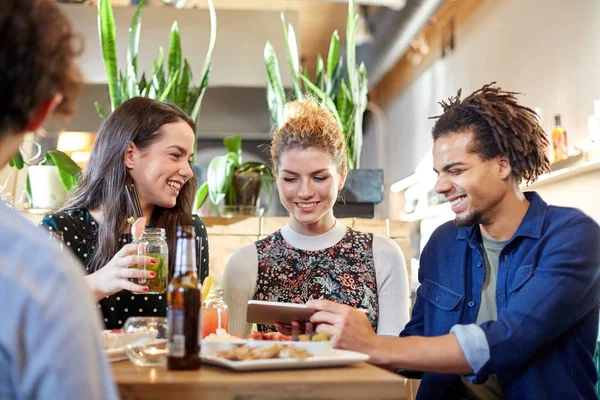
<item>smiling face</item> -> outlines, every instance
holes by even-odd
[[[194,133],[190,125],[182,121],[171,123],[163,125],[160,129],[162,135],[148,147],[144,149],[138,149],[132,142],[125,154],[125,163],[136,186],[141,202],[166,208],[173,208],[176,204],[177,198],[182,188],[193,175],[190,163],[194,146]]]
[[[346,172],[339,173],[331,156],[325,152],[314,148],[305,149],[291,149],[281,155],[277,176],[277,185],[281,202],[291,215],[290,225],[298,233],[314,235],[325,233],[336,223],[333,213],[333,207],[337,199],[338,192],[343,188]]]
[[[451,204],[452,211],[456,214],[455,223],[460,226],[468,226],[476,224],[487,224],[492,223],[495,217],[500,214],[502,202],[509,192],[510,165],[506,157],[497,157],[484,161],[474,150],[475,146],[470,130],[462,133],[451,133],[435,140],[433,147],[433,153],[434,169],[438,175],[435,187],[436,192],[444,195]]]

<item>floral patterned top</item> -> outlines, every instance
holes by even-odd
[[[378,313],[378,300],[376,274],[373,258],[373,235],[355,231],[349,228],[342,240],[330,248],[314,251],[298,249],[287,243],[279,231],[255,243],[258,256],[258,272],[253,299],[258,300],[293,303],[304,303],[311,299],[325,299],[358,308],[369,309],[369,320],[374,330],[377,331]],[[258,329],[263,332],[275,330],[272,326],[258,325]]]
[[[73,209],[46,215],[40,224],[48,229],[62,232],[65,247],[70,249],[79,259],[85,268],[85,273],[89,274],[89,263],[97,242],[98,224],[93,218],[87,209]],[[124,290],[100,300],[96,306],[102,310],[104,324],[106,329],[120,329],[128,318],[135,316],[166,316],[166,293],[160,294],[139,294]],[[207,233],[204,225],[198,216],[192,215],[197,240],[196,257],[197,271],[201,282],[209,273],[209,259]],[[124,245],[132,242],[131,234],[124,234],[119,239]]]

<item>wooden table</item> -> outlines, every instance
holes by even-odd
[[[113,374],[123,400],[164,400],[170,398],[179,400],[192,399],[196,400],[215,399],[255,400],[264,399],[366,399],[370,400],[383,399],[406,399],[405,379],[393,373],[366,363],[362,363],[340,368],[250,372],[237,372],[206,365],[195,371],[170,371],[163,367],[137,367],[129,361],[112,362]]]

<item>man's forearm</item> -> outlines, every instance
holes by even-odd
[[[444,336],[434,337],[413,336],[400,338],[378,337],[376,344],[369,353],[372,363],[396,369],[401,369],[425,372],[435,372],[462,375],[468,375],[473,374],[473,370],[469,365],[455,335],[449,334]]]

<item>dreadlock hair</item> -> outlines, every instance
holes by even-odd
[[[524,181],[529,184],[533,182],[542,174],[549,171],[549,161],[545,153],[545,149],[549,143],[547,138],[538,121],[537,115],[532,109],[518,104],[516,96],[522,93],[503,91],[493,83],[484,86],[461,101],[461,89],[446,101],[439,102],[443,109],[443,114],[430,119],[438,119],[432,130],[433,140],[456,133],[461,133],[472,130],[474,146],[471,150],[479,155],[482,160],[488,160],[502,155],[508,157],[513,175],[518,183]]]

